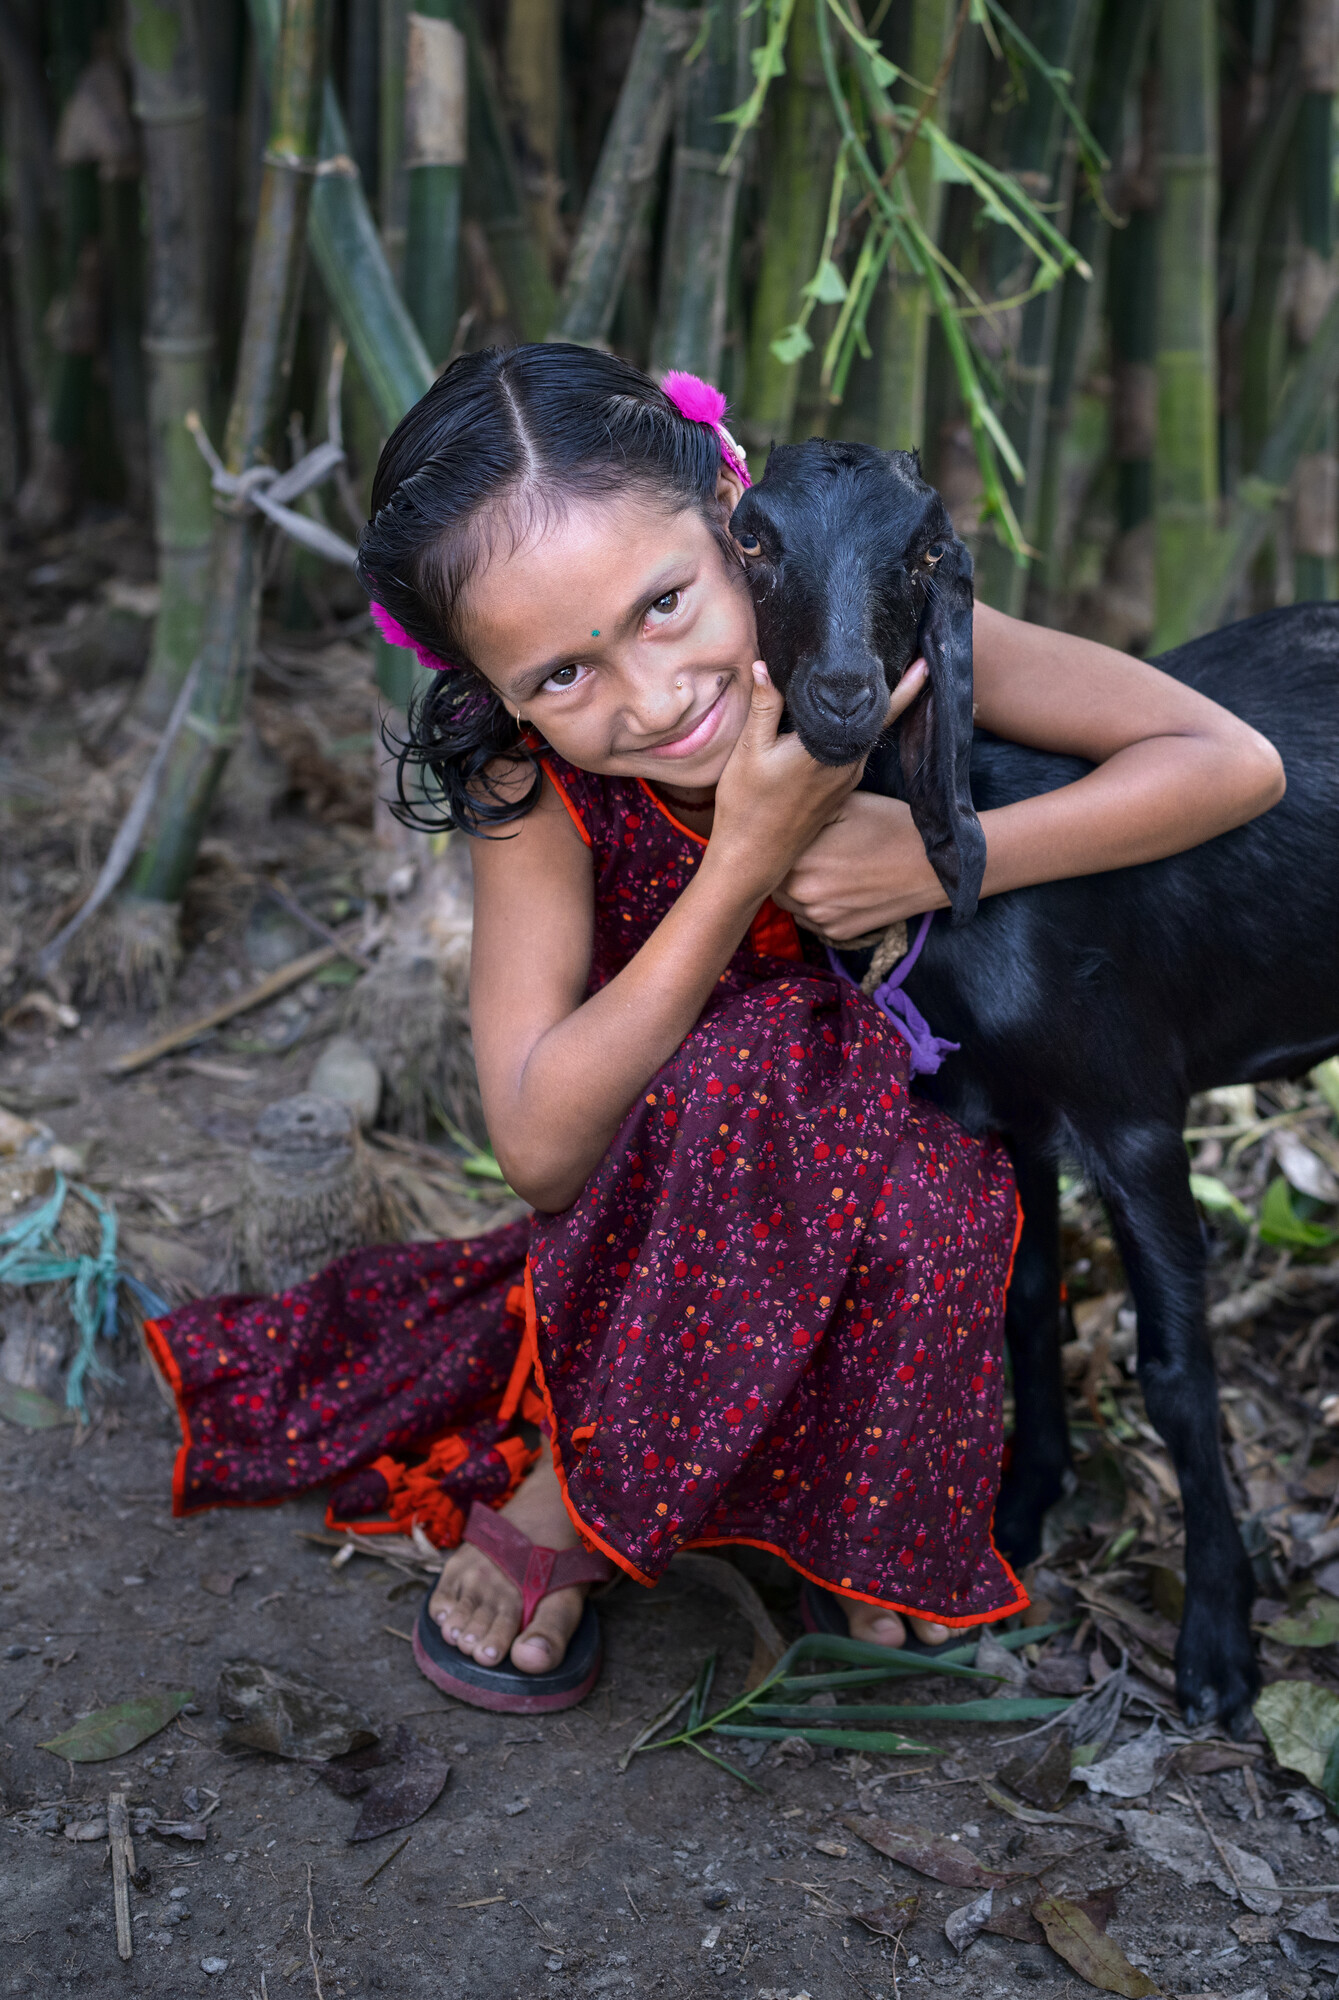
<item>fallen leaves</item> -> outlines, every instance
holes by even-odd
[[[1052,1949],[1084,1980],[1104,1991],[1124,1996],[1126,2000],[1141,2000],[1160,1991],[1155,1982],[1133,1966],[1112,1940],[1100,1931],[1082,1908],[1065,1897],[1047,1894],[1036,1899],[1030,1912],[1039,1923]]]
[[[353,1843],[381,1837],[413,1824],[427,1812],[444,1790],[451,1766],[435,1747],[423,1744],[404,1724],[398,1724],[388,1742],[355,1753],[342,1765],[330,1765],[322,1774],[323,1781],[342,1797],[362,1797],[360,1815],[348,1840]],[[386,1775],[386,1767],[393,1765],[401,1767]]]
[[[220,1739],[220,1748],[261,1750],[286,1758],[325,1761],[374,1744],[380,1735],[367,1716],[343,1699],[299,1672],[283,1672],[255,1661],[230,1661],[220,1673],[217,1694],[220,1712],[231,1724]]]
[[[1324,1784],[1328,1763],[1339,1735],[1339,1695],[1308,1681],[1279,1680],[1266,1687],[1255,1704],[1255,1712],[1278,1764],[1300,1773],[1320,1789]]]
[[[100,1762],[121,1756],[165,1728],[193,1698],[191,1690],[165,1692],[110,1706],[79,1718],[72,1728],[39,1746],[72,1763]]]
[[[884,1856],[950,1887],[987,1889],[1002,1879],[1000,1872],[986,1867],[965,1845],[945,1839],[924,1828],[915,1826],[896,1826],[888,1820],[877,1818],[859,1819],[847,1814],[841,1821],[848,1829]]]
[[[0,1417],[16,1426],[33,1432],[51,1429],[75,1421],[75,1413],[35,1390],[0,1378]]]

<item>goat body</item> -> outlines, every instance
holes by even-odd
[[[1001,1131],[1014,1157],[1025,1217],[1006,1314],[1017,1409],[1013,1454],[996,1515],[996,1540],[1019,1563],[1038,1554],[1043,1513],[1060,1495],[1070,1461],[1059,1354],[1061,1324],[1058,1163],[1075,1159],[1102,1193],[1138,1312],[1138,1373],[1150,1418],[1166,1443],[1180,1482],[1186,1530],[1186,1600],[1176,1659],[1177,1693],[1188,1720],[1245,1727],[1260,1680],[1248,1624],[1255,1582],[1233,1516],[1221,1460],[1216,1384],[1205,1324],[1205,1253],[1182,1134],[1190,1094],[1217,1085],[1299,1075],[1339,1048],[1339,606],[1313,605],[1266,613],[1192,642],[1156,663],[1269,736],[1283,756],[1289,786],[1282,802],[1248,825],[1157,863],[975,899],[985,852],[971,838],[974,813],[1054,790],[1082,775],[1085,764],[962,729],[970,710],[970,559],[913,456],[817,443],[780,450],[731,523],[760,546],[750,571],[762,651],[807,745],[806,717],[849,704],[850,661],[829,658],[856,631],[891,686],[923,647],[932,673],[926,714],[870,745],[864,788],[909,799],[955,913],[934,923],[906,990],[937,1031],[962,1046],[922,1088],[972,1132]],[[863,565],[866,604],[861,624],[858,552],[875,522],[880,545]],[[821,583],[827,557],[844,580],[836,618]],[[821,533],[805,494],[820,487]],[[896,635],[896,650],[879,648],[878,631]],[[927,572],[922,548],[940,550]]]

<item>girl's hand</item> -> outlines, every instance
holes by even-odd
[[[947,905],[947,899],[925,855],[924,845],[904,802],[854,791],[832,823],[821,829],[773,894],[773,900],[826,942],[839,946],[884,931],[892,922]]]
[[[733,881],[764,897],[785,878],[796,858],[839,813],[863,771],[863,761],[838,768],[821,766],[808,754],[796,734],[778,734],[785,703],[762,661],[753,662],[753,688],[749,715],[716,786],[713,823],[707,859],[729,864]]]

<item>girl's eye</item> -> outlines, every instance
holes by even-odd
[[[556,668],[543,684],[543,691],[561,691],[569,689],[578,684],[581,676],[588,670],[579,663]]]
[[[648,616],[669,617],[677,611],[683,594],[678,588],[663,594],[651,603],[648,609]]]

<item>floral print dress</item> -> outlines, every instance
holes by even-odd
[[[830,971],[805,964],[791,918],[766,904],[693,1030],[629,1111],[611,1148],[571,1208],[478,1240],[357,1252],[277,1300],[200,1300],[150,1327],[150,1344],[177,1393],[185,1438],[174,1485],[178,1509],[277,1497],[337,1477],[330,1518],[405,1528],[418,1519],[442,1547],[456,1541],[472,1496],[501,1502],[525,1467],[512,1421],[518,1411],[546,1421],[569,1508],[584,1538],[645,1584],[654,1582],[679,1548],[746,1543],[776,1552],[801,1574],[846,1595],[960,1626],[1005,1617],[1027,1599],[990,1537],[1002,1455],[1003,1312],[1020,1215],[1008,1157],[909,1092],[907,1043],[873,1003]],[[643,784],[588,775],[549,755],[544,766],[593,857],[596,921],[589,992],[608,982],[637,953],[691,878],[705,847]]]

